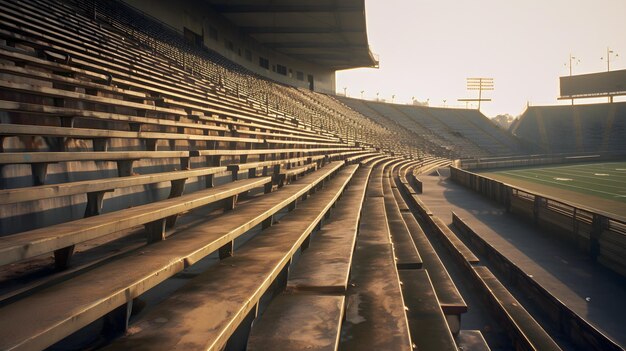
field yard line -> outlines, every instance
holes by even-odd
[[[622,189],[626,189],[626,179],[622,180],[616,179],[612,179],[609,177],[604,177],[600,178],[599,176],[588,176],[576,174],[567,174],[562,172],[543,170],[535,170],[534,174],[535,173],[546,173],[557,176],[564,177],[568,176],[573,177],[585,178],[597,180],[602,180],[602,182],[614,182],[622,185],[620,186],[605,185],[608,187],[616,187]],[[580,182],[585,183],[597,185],[600,185],[596,183],[580,181]]]
[[[596,188],[614,188],[620,190],[626,190],[626,185],[620,186],[616,186],[603,184],[599,184],[595,182],[588,182],[580,179],[568,178],[572,180],[572,183],[576,183],[587,184]],[[555,179],[550,175],[541,174],[539,170],[535,170],[534,172],[530,173],[526,173],[526,177],[533,179],[539,179],[544,180]],[[522,177],[525,177],[519,172],[501,172],[512,176],[516,174]],[[569,176],[567,174],[559,173],[558,175],[564,178]],[[574,186],[569,183],[563,183],[559,182],[555,184],[560,184],[570,186]],[[577,177],[574,175],[569,175],[571,177]]]
[[[568,172],[574,172],[593,175],[593,173],[603,173],[610,172],[613,177],[622,178],[626,179],[626,171],[616,171],[613,167],[609,168],[594,168],[586,167],[584,168],[574,168],[565,170]],[[549,168],[542,168],[537,170],[555,171],[562,170],[562,168],[554,167]]]
[[[626,176],[626,171],[619,171],[615,170],[615,166],[616,168],[622,167],[626,168],[626,164],[619,162],[621,163],[614,164],[610,167],[602,168],[604,167],[591,167],[592,165],[563,166],[543,167],[539,168],[523,169],[526,170],[533,170],[537,169],[546,170],[562,170],[567,169],[567,171],[582,172],[605,172],[609,171],[613,173],[617,173],[619,177]],[[592,166],[596,166],[595,164]]]
[[[587,174],[591,176],[595,173],[610,173],[612,177],[619,179],[626,179],[626,171],[618,171],[614,169],[619,167],[596,168],[586,167],[549,167],[541,168],[536,168],[518,169],[520,170],[512,169],[508,171],[534,171],[538,170],[545,171],[551,171],[570,172],[578,174]],[[626,164],[622,167],[626,169]]]
[[[597,173],[610,173],[611,177],[618,179],[625,179],[626,181],[626,173],[621,174],[621,173],[607,169],[605,170],[599,169],[588,171],[577,170],[573,169],[568,169],[570,170],[561,170],[564,171],[579,174],[583,174],[591,176],[594,176],[596,172]],[[552,169],[548,170],[545,171],[548,171],[555,172],[559,170],[557,169]]]
[[[571,168],[580,167],[599,166],[617,164],[624,164],[624,162],[617,161],[615,162],[593,163],[594,164],[581,164],[565,165],[559,166],[561,165],[554,165],[546,167],[544,168]]]
[[[544,182],[552,184],[561,185],[567,187],[575,188],[580,189],[586,190],[592,192],[600,193],[613,196],[614,197],[622,197],[617,194],[596,190],[595,190],[583,187],[580,187],[562,183],[550,181],[548,180],[525,176],[513,174],[511,174],[508,172],[503,172],[504,174],[508,174],[515,177],[516,176],[518,177],[530,179],[536,181]]]

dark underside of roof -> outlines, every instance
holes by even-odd
[[[242,33],[251,37],[268,48],[297,59],[338,70],[359,67],[372,67],[378,65],[369,48],[366,29],[364,0],[206,0],[216,11],[241,29]]]

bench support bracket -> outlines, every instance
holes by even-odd
[[[166,219],[160,219],[155,221],[144,224],[145,229],[147,242],[148,244],[153,243],[164,240],[165,238]]]

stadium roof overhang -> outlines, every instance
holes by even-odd
[[[285,55],[337,70],[359,67],[377,67],[378,61],[370,50],[367,37],[364,0],[205,0],[219,13],[241,29],[244,34],[248,35],[263,45]]]

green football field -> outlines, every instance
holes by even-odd
[[[572,202],[614,213],[622,216],[626,215],[622,206],[626,204],[626,162],[607,162],[603,163],[577,164],[546,166],[488,171],[479,173],[484,175],[513,185],[537,191],[552,197],[566,196],[562,199]],[[601,201],[597,198],[603,199],[608,201]]]

